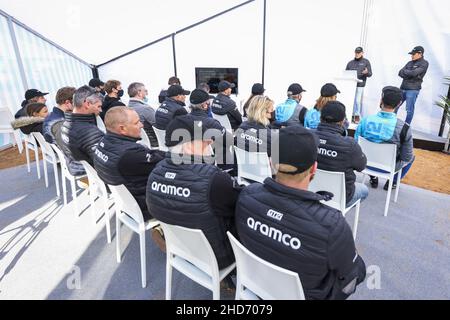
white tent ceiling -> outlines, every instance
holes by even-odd
[[[222,2],[207,0],[129,0],[125,1],[109,0],[70,0],[66,1],[52,0],[41,0],[37,1],[23,0],[0,0],[0,8],[28,26],[89,63],[97,65],[126,52],[136,48],[243,2],[245,0],[229,0]]]

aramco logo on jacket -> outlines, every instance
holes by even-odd
[[[264,224],[259,221],[255,221],[251,216],[247,220],[248,227],[255,231],[259,232],[263,235],[281,243],[286,246],[290,247],[295,250],[299,250],[301,246],[301,243],[299,239],[281,231],[277,229]]]
[[[190,189],[186,188],[178,187],[172,185],[168,185],[160,183],[153,181],[151,185],[152,190],[163,193],[164,194],[177,196],[186,198],[190,197]]]

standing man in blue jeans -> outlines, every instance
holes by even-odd
[[[403,92],[403,101],[406,101],[406,108],[407,114],[405,122],[408,124],[411,124],[414,115],[415,103],[421,89],[421,85],[424,77],[427,71],[429,64],[423,57],[424,52],[424,48],[421,46],[415,46],[410,53],[412,60],[407,63],[399,72],[398,74],[403,80],[400,88]],[[397,107],[396,112],[397,114],[398,109]]]
[[[362,100],[364,89],[366,82],[367,78],[372,76],[372,72],[371,65],[368,59],[364,58],[364,52],[362,47],[357,47],[355,50],[355,58],[347,64],[346,70],[353,70],[357,71],[357,78],[362,82],[358,82],[357,85],[354,103],[352,117],[352,122],[358,124],[360,120],[361,113],[362,107]]]

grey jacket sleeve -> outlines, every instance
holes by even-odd
[[[404,162],[410,162],[413,158],[413,139],[410,127],[407,131],[404,143],[402,145],[401,143],[400,152],[400,160]]]
[[[149,105],[145,110],[143,114],[144,119],[149,123],[153,125],[155,122],[155,112]]]

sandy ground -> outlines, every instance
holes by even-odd
[[[401,181],[403,183],[429,190],[447,194],[450,194],[450,155],[440,152],[435,152],[418,149],[414,149],[416,159],[407,176]],[[26,164],[25,150],[22,154],[19,154],[17,147],[12,147],[7,149],[0,151],[0,169],[3,169]],[[34,161],[34,152],[30,152],[31,159]]]

